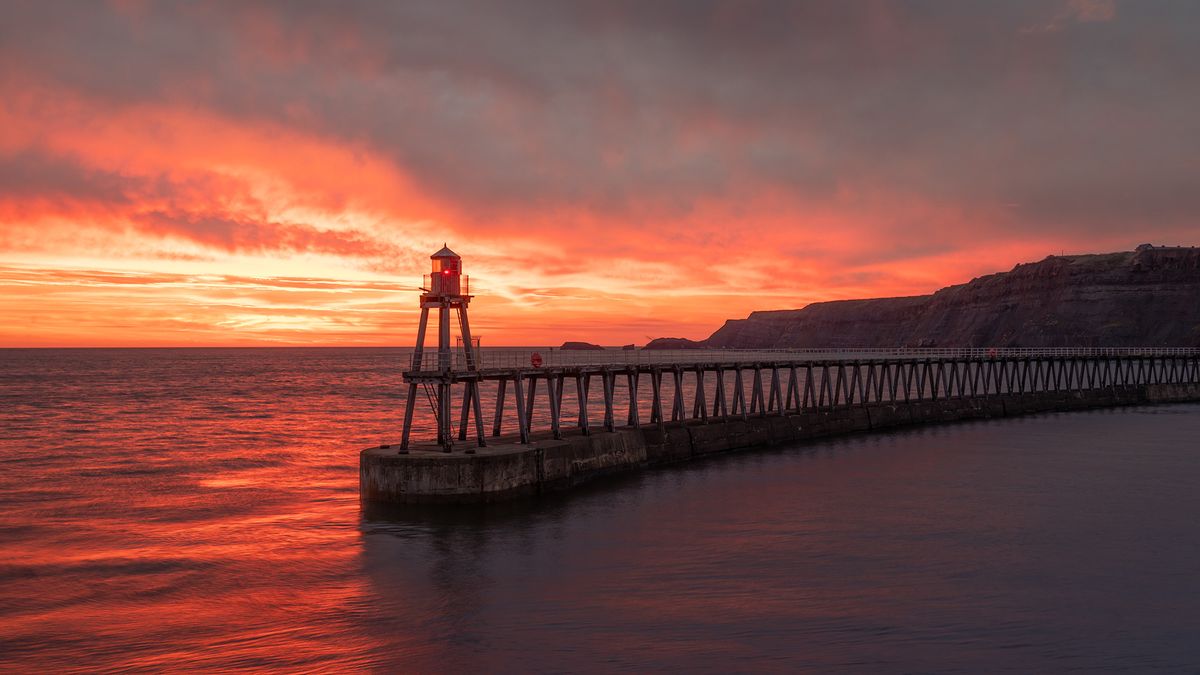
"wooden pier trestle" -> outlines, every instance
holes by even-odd
[[[620,402],[628,407],[619,426],[634,427],[675,423],[709,424],[738,419],[865,405],[1060,392],[1083,392],[1156,384],[1200,385],[1200,356],[1193,352],[1170,355],[1068,356],[1025,356],[745,361],[726,361],[680,364],[588,365],[529,368],[410,370],[403,375],[410,387],[400,452],[408,452],[413,427],[412,410],[418,385],[426,387],[437,415],[442,447],[449,451],[450,399],[461,397],[456,439],[464,443],[474,429],[473,445],[485,447],[484,394],[493,406],[490,430],[492,438],[515,429],[521,444],[527,444],[539,423],[558,440],[572,423],[577,434],[591,434],[593,419],[607,431],[617,429]],[[640,389],[648,379],[649,401],[642,403]],[[593,383],[601,393],[601,400],[593,401]],[[642,405],[648,405],[649,416],[643,422]],[[564,397],[567,387],[573,389],[574,397]],[[423,363],[418,354],[413,365]]]

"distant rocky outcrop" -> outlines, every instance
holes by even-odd
[[[605,348],[601,346],[581,341],[567,341],[562,344],[559,350],[568,351],[574,350],[579,351],[603,351]]]
[[[656,338],[647,343],[643,348],[645,350],[669,350],[692,349],[705,349],[707,344],[703,341],[695,341],[684,338]]]
[[[747,319],[729,320],[707,340],[690,344],[713,348],[902,347],[1049,347],[1072,346],[1103,347],[1137,346],[1200,347],[1200,248],[1142,246],[1135,251],[1097,255],[1051,256],[1037,263],[1018,264],[1011,272],[988,275],[923,296],[814,303],[801,309],[753,312]]]

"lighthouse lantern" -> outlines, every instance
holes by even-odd
[[[433,296],[454,297],[466,295],[463,282],[461,257],[444,245],[442,249],[431,256],[432,264],[429,287],[429,294]]]

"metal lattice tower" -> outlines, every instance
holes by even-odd
[[[436,386],[436,393],[430,396],[438,426],[437,441],[447,453],[451,451],[453,443],[451,423],[451,393],[453,362],[453,353],[451,344],[450,315],[452,310],[457,310],[466,370],[473,372],[477,370],[477,357],[470,331],[467,309],[472,297],[469,292],[469,278],[462,274],[462,258],[444,245],[442,249],[431,256],[432,268],[422,287],[420,321],[411,365],[410,380],[400,452],[405,454],[408,450],[413,416],[419,386]],[[438,309],[438,347],[436,364],[425,362],[424,346],[430,309]],[[468,380],[463,402],[464,421],[472,403],[479,428],[478,445],[484,446],[481,409],[477,380]]]

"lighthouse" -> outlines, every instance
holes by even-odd
[[[477,371],[477,357],[471,336],[467,310],[471,297],[469,290],[469,277],[463,274],[462,258],[445,245],[431,256],[432,266],[430,274],[425,277],[420,298],[420,319],[410,372],[406,374],[409,383],[400,453],[407,453],[414,408],[416,404],[418,383],[431,387],[436,384],[437,396],[430,396],[438,426],[437,441],[445,452],[450,452],[453,444],[451,426],[451,395],[453,355],[451,344],[451,311],[457,311],[466,369],[472,372]],[[460,436],[465,438],[466,417],[470,408],[474,407],[477,423],[481,426],[481,408],[478,392],[478,379],[466,379],[463,406],[463,428]],[[438,313],[438,344],[436,361],[425,358],[425,345],[430,309],[436,309]],[[478,441],[480,446],[484,446],[483,435],[480,430]]]

